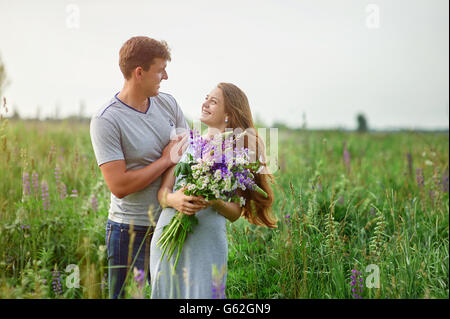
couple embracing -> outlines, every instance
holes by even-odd
[[[254,173],[256,183],[268,196],[264,197],[249,188],[240,194],[245,198],[245,205],[221,200],[206,200],[201,196],[186,196],[183,188],[176,187],[179,180],[174,176],[175,165],[186,158],[187,153],[191,152],[189,126],[181,110],[173,96],[159,91],[161,81],[169,79],[165,68],[172,57],[166,42],[140,36],[131,38],[123,44],[119,54],[119,65],[124,77],[124,87],[92,117],[90,127],[91,139],[97,162],[111,194],[111,200],[106,228],[110,298],[123,298],[126,278],[133,269],[137,269],[145,275],[151,286],[151,298],[212,298],[217,296],[217,289],[214,285],[213,270],[221,269],[222,291],[225,287],[228,249],[226,226],[226,218],[232,223],[242,216],[255,224],[273,228],[277,225],[271,214],[273,194],[268,182],[273,176],[266,172]],[[211,140],[217,132],[223,132],[227,129],[255,129],[247,96],[235,85],[228,83],[219,83],[207,96],[201,105],[202,111],[200,121],[209,128],[204,134],[205,141]],[[197,217],[198,223],[186,239],[175,272],[173,268],[173,258],[161,258],[162,252],[157,243],[165,226],[169,224],[176,212]],[[262,146],[262,142],[257,136],[257,145]]]

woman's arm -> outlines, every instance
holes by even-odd
[[[238,203],[232,202],[225,202],[222,200],[211,200],[213,201],[209,201],[214,209],[219,213],[225,217],[232,222],[236,221],[241,215],[241,208]]]

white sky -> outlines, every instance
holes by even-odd
[[[219,82],[233,82],[246,92],[254,115],[270,125],[275,121],[282,121],[291,126],[301,126],[304,111],[308,128],[356,127],[356,114],[363,111],[371,128],[448,128],[449,114],[448,70],[449,52],[448,32],[449,28],[448,0],[395,0],[375,1],[353,0],[261,0],[257,1],[235,0],[217,1],[213,0],[107,1],[67,0],[21,1],[0,0],[0,55],[6,67],[10,84],[4,91],[10,106],[16,106],[22,116],[34,116],[39,105],[42,117],[54,114],[58,105],[62,116],[78,113],[81,99],[86,103],[85,114],[91,115],[122,88],[123,79],[118,66],[118,53],[122,44],[132,36],[143,35],[168,41],[173,57],[167,68],[170,80],[162,82],[161,91],[173,94],[188,118],[197,119],[204,96]],[[368,4],[376,4],[379,9],[379,28],[369,28],[366,20],[374,17],[374,11],[365,12]],[[79,9],[79,28],[70,28],[76,13],[69,4]]]

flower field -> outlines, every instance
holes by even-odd
[[[229,298],[449,298],[449,134],[408,132],[388,133],[364,133],[333,131],[300,131],[280,130],[278,136],[278,170],[275,174],[273,211],[278,220],[278,228],[273,230],[252,225],[242,218],[234,223],[227,222],[229,253],[225,296]],[[96,163],[90,140],[88,125],[66,122],[8,121],[2,118],[0,128],[0,298],[108,298],[105,229],[109,203],[109,193]],[[126,292],[129,298],[146,298],[149,294],[149,286],[143,283],[142,274],[130,270]]]

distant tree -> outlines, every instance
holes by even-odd
[[[302,123],[302,127],[300,127],[304,130],[306,130],[307,127],[306,114],[305,112],[302,113],[302,118],[303,122]]]
[[[366,118],[364,114],[361,113],[357,115],[357,120],[358,124],[357,131],[360,132],[367,132],[368,130],[368,126]]]
[[[19,113],[17,105],[14,105],[13,108],[12,112],[12,116],[11,119],[14,120],[20,120],[21,116],[20,118],[20,113]]]

